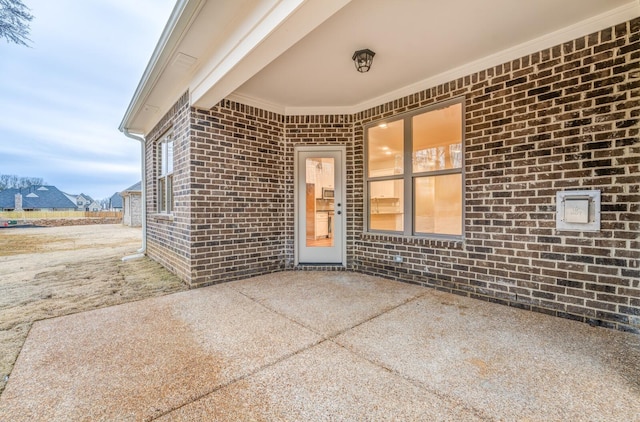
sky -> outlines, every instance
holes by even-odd
[[[103,199],[132,185],[141,179],[140,156],[140,143],[123,135],[118,129],[119,125],[174,6],[176,0],[22,0],[34,16],[30,24],[30,47],[15,45],[0,39],[0,174],[14,174],[21,177],[37,177],[65,192],[73,194],[85,193],[96,199]]]

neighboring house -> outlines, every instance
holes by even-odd
[[[68,199],[76,204],[77,210],[82,211],[101,211],[101,206],[98,202],[93,199],[88,195],[81,193],[77,195],[64,193],[64,194]]]
[[[142,226],[142,199],[141,182],[138,182],[120,193],[122,199],[123,211],[123,224],[129,226]]]
[[[253,2],[184,0],[177,3],[119,128],[143,144],[146,253],[194,287],[282,270],[349,270],[391,278],[485,300],[605,326],[640,333],[640,285],[638,230],[638,152],[640,4],[636,1],[612,0],[604,2],[562,1],[370,2],[366,0],[299,0],[291,2]],[[372,64],[367,62],[365,48],[376,52]]]
[[[89,197],[87,201],[85,201],[83,205],[85,211],[96,212],[101,211],[102,207],[100,203],[97,201]]]
[[[109,210],[114,211],[122,211],[123,207],[123,201],[122,197],[120,193],[116,192],[109,199]]]
[[[44,185],[38,185],[20,189],[8,189],[0,191],[0,211],[72,211],[76,209],[75,203],[69,200],[66,195],[54,186]]]

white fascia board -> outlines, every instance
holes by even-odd
[[[242,32],[233,46],[227,46],[227,51],[220,51],[206,63],[193,80],[190,89],[190,101],[193,106],[209,109],[214,106],[302,38],[352,0],[279,0],[274,3],[265,1],[240,28]]]
[[[154,88],[173,54],[176,47],[183,38],[188,29],[204,4],[207,0],[177,0],[172,12],[148,63],[121,122],[119,128],[120,131],[129,130],[133,133],[138,133],[143,134],[141,129],[132,128],[133,122],[142,109],[150,93]]]

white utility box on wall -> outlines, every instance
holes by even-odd
[[[600,230],[601,196],[600,190],[587,190],[579,191],[561,191],[556,193],[556,229],[566,231],[587,231],[591,232]]]

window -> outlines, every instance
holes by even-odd
[[[369,127],[366,132],[366,175],[367,197],[366,203],[368,232],[390,232],[408,236],[441,236],[445,237],[462,236],[463,184],[463,102],[458,99],[405,115],[398,119]]]
[[[163,137],[159,143],[158,152],[158,210],[161,213],[171,213],[173,210],[174,201],[173,194],[173,150],[174,142],[170,135]]]

